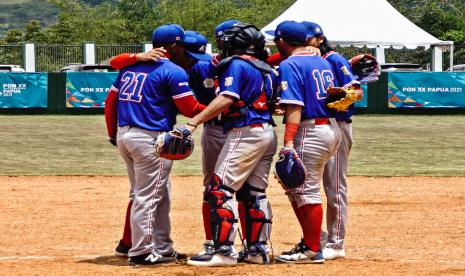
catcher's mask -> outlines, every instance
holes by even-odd
[[[221,52],[224,57],[232,56],[236,53],[245,54],[255,56],[260,55],[264,52],[265,42],[265,38],[258,28],[251,24],[240,23],[230,29],[226,30],[221,38],[222,43],[222,47]]]

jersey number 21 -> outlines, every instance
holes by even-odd
[[[146,73],[135,73],[130,71],[126,71],[121,78],[122,85],[119,96],[119,100],[137,102],[141,102],[142,98],[141,92],[147,75]]]

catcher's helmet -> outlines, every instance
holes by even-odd
[[[232,28],[225,31],[223,36],[221,38],[222,43],[222,47],[221,51],[224,58],[230,56],[235,52],[251,55],[255,56],[263,54],[265,45],[265,38],[258,28],[251,24],[247,24],[239,23]]]

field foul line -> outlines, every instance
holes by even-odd
[[[57,259],[57,257],[53,256],[2,256],[1,258],[0,256],[0,261],[20,260],[48,260]],[[72,256],[72,258],[77,259],[86,259],[102,257],[101,255],[75,255],[77,256]]]

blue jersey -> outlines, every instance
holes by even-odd
[[[193,94],[188,84],[188,76],[184,70],[167,59],[163,59],[159,62],[153,62],[139,63],[126,67],[120,71],[118,77],[113,85],[113,89],[119,93],[118,110],[118,120],[119,126],[132,126],[153,131],[171,131],[176,121],[176,116],[179,112],[174,102],[174,99],[185,97]]]
[[[216,97],[215,90],[215,78],[216,74],[215,70],[216,66],[212,61],[198,61],[192,68],[189,73],[189,86],[193,89],[196,99],[202,104],[207,105]]]
[[[269,98],[276,86],[276,76],[273,74],[267,74],[263,75],[262,72],[246,61],[235,57],[219,75],[219,84],[220,90],[219,95],[226,95],[234,98],[235,102],[231,108],[241,102],[249,108],[242,109],[241,116],[226,115],[224,119],[224,130],[227,131],[233,128],[241,127],[251,125],[258,123],[272,123],[272,118],[270,113],[266,106],[262,110],[260,107],[256,108],[252,107],[263,93],[265,87],[266,97]],[[266,103],[266,99],[259,104]]]
[[[301,120],[320,118],[328,118],[333,117],[326,106],[326,102],[327,94],[326,89],[331,86],[334,86],[334,77],[331,65],[321,57],[305,51],[292,55],[281,63],[279,67],[279,73],[282,92],[280,104],[292,104],[302,106],[302,111]]]
[[[359,84],[352,73],[351,67],[347,60],[341,55],[335,51],[331,51],[327,53],[322,57],[326,60],[332,65],[333,71],[335,75],[336,80],[335,81],[335,86],[340,87],[346,87],[350,86],[354,84]],[[334,116],[338,120],[346,120],[350,118],[353,114],[354,110],[354,105],[351,105],[347,112],[339,112],[331,110]]]

